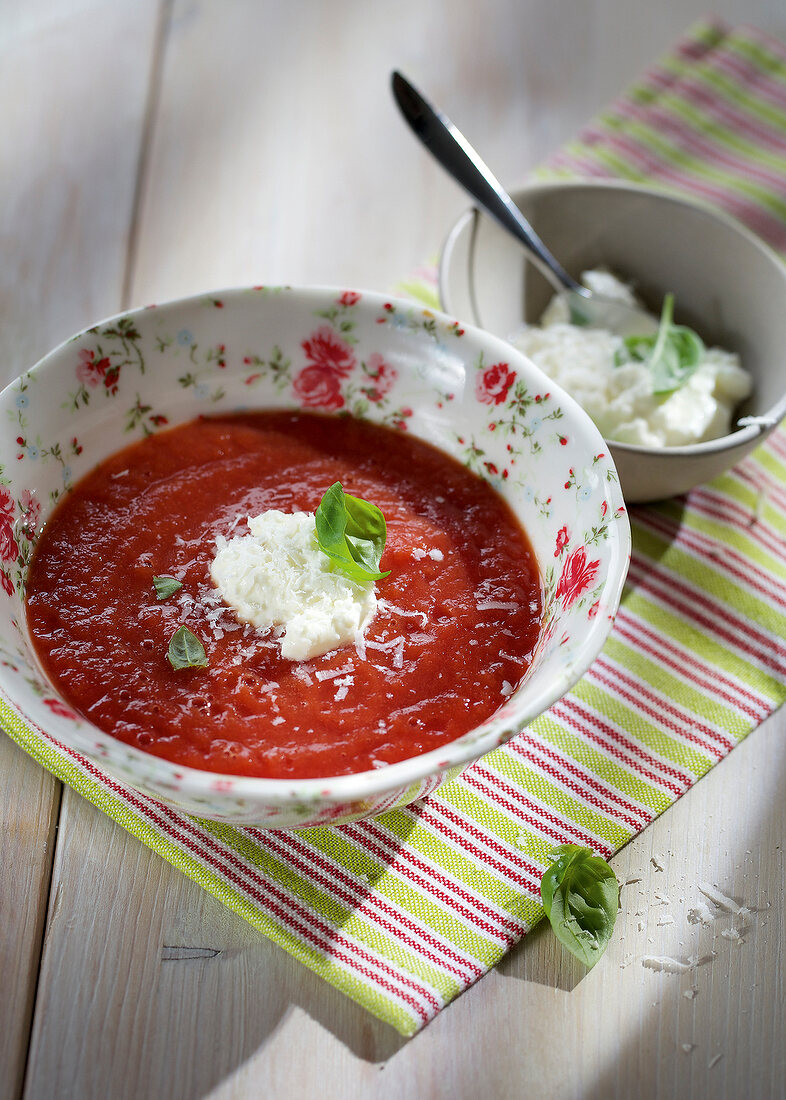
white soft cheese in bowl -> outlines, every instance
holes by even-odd
[[[359,583],[333,567],[329,558],[318,548],[314,515],[305,512],[285,513],[275,509],[248,519],[248,533],[220,539],[210,569],[211,577],[224,601],[233,608],[240,619],[261,629],[273,631],[279,637],[282,657],[294,661],[304,661],[323,654],[359,638],[374,616],[377,605],[374,582]]]
[[[623,337],[602,329],[593,329],[571,322],[565,300],[558,296],[548,305],[539,325],[525,325],[511,337],[511,342],[576,399],[608,440],[655,448],[683,446],[715,439],[730,432],[733,410],[751,393],[752,381],[736,354],[714,347],[705,348],[700,363],[686,380],[671,390],[657,392],[648,365],[634,357]],[[595,270],[583,273],[582,282],[596,293],[638,305],[630,288],[608,272]],[[657,319],[652,317],[653,329],[657,329]]]

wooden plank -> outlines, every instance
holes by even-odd
[[[4,385],[71,334],[120,308],[125,274],[129,228],[134,209],[136,174],[146,107],[152,39],[157,26],[158,0],[115,6],[105,0],[81,3],[70,16],[62,3],[41,3],[23,6],[28,15],[15,35],[6,28],[1,39],[0,100],[3,106],[3,130],[0,219],[3,259],[0,271],[0,365]]]
[[[389,90],[390,72],[398,66],[456,118],[504,180],[519,177],[568,136],[627,81],[651,54],[652,44],[642,39],[609,65],[610,43],[593,32],[593,15],[577,6],[567,35],[556,8],[533,1],[494,0],[479,21],[474,7],[442,0],[425,5],[409,0],[394,5],[246,3],[220,6],[175,4],[164,81],[144,188],[131,299],[140,304],[230,285],[285,282],[347,285],[386,291],[438,250],[450,225],[470,201],[421,148],[399,116]],[[538,42],[551,42],[548,57],[542,56]]]
[[[0,738],[0,836],[3,841],[0,862],[0,968],[4,996],[0,997],[0,1064],[3,1068],[3,1094],[12,1097],[20,1095],[26,1060],[46,911],[59,802],[59,784],[6,737]]]
[[[146,1],[131,19],[129,10],[116,12],[109,3],[83,3],[66,11],[61,2],[37,2],[5,8],[0,17],[0,102],[2,109],[0,192],[0,387],[74,331],[119,307],[125,270],[128,225],[134,200],[135,167],[144,112],[150,36],[154,29],[158,5]],[[2,824],[2,854],[0,862],[0,972],[3,976],[0,1004],[0,1093],[11,1098],[21,1093],[38,972],[61,786],[4,736],[0,734],[0,812]]]

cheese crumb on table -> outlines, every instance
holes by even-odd
[[[240,619],[264,631],[274,631],[280,642],[282,657],[294,661],[305,661],[356,640],[371,622],[377,607],[374,581],[359,584],[332,567],[330,560],[317,546],[314,515],[302,512],[290,513],[271,510],[247,520],[249,533],[227,539],[219,535],[210,574],[224,601],[232,607]]]

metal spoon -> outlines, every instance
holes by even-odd
[[[393,94],[404,117],[416,135],[442,166],[475,200],[479,205],[518,240],[558,293],[566,298],[571,318],[592,328],[603,328],[622,336],[647,334],[657,330],[657,323],[652,316],[637,307],[595,294],[574,279],[551,253],[493,174],[466,139],[448,117],[431,106],[399,72],[393,71],[391,80]]]

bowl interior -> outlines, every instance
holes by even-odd
[[[534,185],[512,193],[515,201],[554,254],[575,277],[588,268],[604,265],[632,283],[646,304],[657,314],[665,292],[674,292],[678,320],[696,328],[708,342],[737,352],[754,379],[754,392],[738,415],[765,416],[776,408],[778,418],[784,411],[784,359],[786,352],[786,268],[779,257],[750,232],[730,218],[681,197],[624,184],[583,182]],[[470,210],[453,229],[443,256],[440,274],[443,308],[506,339],[524,321],[536,321],[554,291],[512,238],[487,217]]]
[[[614,467],[598,432],[572,400],[552,386],[532,364],[500,340],[407,302],[354,292],[257,288],[190,299],[113,318],[69,340],[0,394],[0,413],[13,427],[0,441],[0,690],[23,718],[143,790],[209,816],[230,798],[265,790],[269,796],[317,800],[326,794],[324,781],[243,780],[216,787],[216,775],[176,766],[119,742],[68,711],[40,670],[25,630],[24,581],[37,534],[61,496],[92,466],[135,439],[201,415],[256,408],[310,408],[338,416],[349,413],[416,434],[449,453],[494,485],[510,504],[530,538],[543,574],[546,610],[543,633],[530,675],[489,723],[441,749],[366,775],[342,777],[331,786],[331,797],[357,797],[415,782],[473,759],[518,731],[573,684],[603,645],[618,603],[628,562],[629,530]],[[370,382],[383,360],[393,385],[383,393]]]

